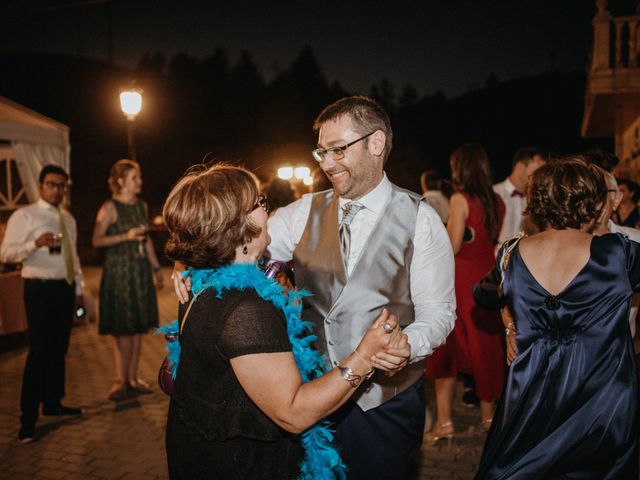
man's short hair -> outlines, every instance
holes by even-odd
[[[64,176],[66,181],[69,179],[69,175],[65,170],[60,167],[55,165],[50,164],[45,166],[41,169],[39,175],[39,183],[43,183],[46,175],[51,174],[56,174]]]
[[[640,194],[640,185],[637,183],[629,179],[617,179],[618,186],[625,185],[629,190],[632,194],[632,201],[637,202],[639,198]]]
[[[522,147],[516,151],[513,157],[512,162],[512,168],[514,168],[518,163],[522,163],[526,166],[532,161],[535,156],[539,156],[546,160],[546,158],[543,151],[535,147],[528,146]]]
[[[336,120],[345,115],[349,116],[354,123],[353,130],[360,134],[365,135],[380,130],[385,133],[385,148],[383,154],[383,160],[386,161],[392,148],[393,134],[389,117],[387,113],[381,105],[373,99],[365,96],[353,96],[349,97],[345,97],[329,105],[319,114],[314,123],[313,129],[316,134],[325,123]]]

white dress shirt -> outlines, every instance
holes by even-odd
[[[502,198],[506,208],[502,226],[498,241],[498,249],[505,241],[518,236],[522,229],[523,213],[527,205],[525,196],[512,195],[516,188],[508,178],[503,181],[494,185],[493,188],[494,192]]]
[[[410,278],[411,298],[414,305],[415,321],[405,328],[411,347],[411,360],[416,361],[430,354],[439,346],[444,344],[455,323],[454,264],[452,248],[446,231],[440,218],[434,209],[423,201],[419,207],[414,238],[414,251],[410,267]],[[279,209],[269,220],[268,229],[272,240],[268,250],[272,260],[290,261],[303,234],[310,211],[313,194],[307,194],[295,202]],[[392,186],[386,175],[378,186],[357,201],[365,207],[357,213],[350,224],[351,236],[350,251],[347,267],[348,273],[351,274],[370,235],[391,196]],[[351,200],[339,198],[339,207]],[[341,220],[342,212],[340,207],[338,222]]]
[[[22,263],[21,273],[23,278],[59,280],[66,278],[66,270],[63,254],[50,254],[47,246],[36,248],[35,240],[45,232],[59,233],[59,218],[55,207],[40,198],[37,202],[17,210],[10,216],[0,249],[0,258],[3,262]],[[81,296],[83,283],[80,262],[76,251],[77,231],[75,219],[68,211],[61,209],[60,210],[70,241],[75,274],[76,294]]]

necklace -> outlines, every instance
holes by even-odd
[[[302,298],[311,295],[307,292],[290,290],[285,296],[282,288],[272,279],[266,277],[255,264],[233,264],[214,269],[195,269],[186,271],[182,274],[191,278],[193,295],[197,295],[207,289],[215,289],[218,298],[222,298],[224,291],[252,289],[264,300],[271,303],[283,312],[286,320],[288,335],[295,361],[304,382],[320,376],[327,370],[326,363],[322,356],[310,346],[318,338],[312,333],[311,324],[301,319]],[[332,423],[327,420],[321,420],[297,437],[305,450],[305,456],[300,465],[301,473],[297,480],[329,480],[346,478],[346,468],[339,455],[334,444]],[[179,341],[168,343],[169,356],[173,367],[174,377],[179,361]],[[176,336],[179,328],[177,320],[168,325],[161,327],[157,332]]]

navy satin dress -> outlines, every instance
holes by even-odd
[[[571,479],[638,479],[638,385],[633,347],[628,321],[631,294],[640,288],[639,245],[618,234],[609,234],[592,239],[590,259],[572,281],[556,296],[550,294],[535,279],[515,248],[505,274],[504,291],[516,322],[518,354],[509,370],[507,382],[493,419],[493,424],[486,441],[476,480]]]

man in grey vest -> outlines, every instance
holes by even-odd
[[[397,316],[406,336],[402,342],[387,352],[369,360],[377,371],[335,416],[337,423],[336,437],[351,479],[408,479],[422,442],[425,408],[423,385],[425,358],[444,342],[454,325],[455,311],[453,254],[447,234],[438,215],[420,195],[397,187],[386,178],[384,167],[392,146],[392,132],[388,115],[378,103],[367,97],[356,96],[341,99],[325,108],[313,126],[319,134],[318,146],[312,154],[333,184],[333,189],[303,196],[300,200],[279,209],[269,222],[269,233],[272,239],[269,252],[273,260],[294,260],[296,285],[313,293],[305,302],[303,318],[312,322],[319,337],[317,346],[335,367],[353,351],[364,333],[384,307]]]

